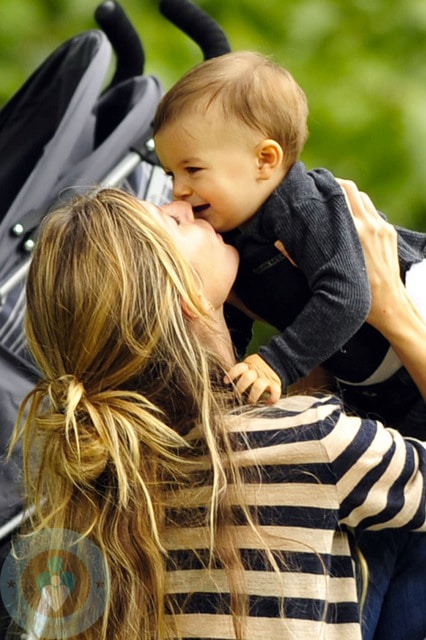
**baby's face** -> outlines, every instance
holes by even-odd
[[[174,198],[190,202],[195,216],[206,220],[220,233],[236,228],[251,218],[265,199],[265,186],[258,176],[258,159],[256,155],[256,148],[261,136],[235,122],[227,121],[212,109],[205,113],[194,112],[185,114],[177,120],[168,124],[155,135],[156,152],[165,171],[172,176]]]

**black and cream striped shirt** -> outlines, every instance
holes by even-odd
[[[297,396],[263,409],[253,417],[229,417],[229,428],[235,441],[240,444],[236,453],[243,468],[254,470],[243,486],[247,503],[255,510],[262,535],[270,548],[284,552],[279,574],[273,571],[255,533],[244,523],[235,526],[235,535],[245,570],[245,592],[249,595],[248,640],[316,639],[337,640],[361,640],[360,609],[356,580],[356,554],[351,533],[351,529],[400,527],[425,531],[425,507],[426,448],[417,440],[404,440],[398,432],[386,429],[379,423],[345,415],[338,399],[328,397]],[[167,578],[169,596],[180,611],[176,619],[183,638],[226,640],[235,638],[229,607],[230,598],[226,575],[220,565],[207,567],[208,531],[195,525],[186,528],[169,526],[165,540],[171,557]],[[186,511],[203,509],[206,492],[201,489],[181,492],[181,503]],[[241,442],[247,442],[246,450],[241,450]]]

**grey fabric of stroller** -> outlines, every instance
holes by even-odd
[[[0,210],[2,217],[15,199],[20,189],[45,151],[49,153],[52,149],[46,146],[50,139],[62,134],[62,130],[66,125],[66,112],[72,112],[72,128],[76,131],[78,124],[73,117],[78,115],[76,108],[81,97],[87,94],[87,82],[93,83],[92,88],[94,97],[99,93],[98,78],[102,81],[106,69],[102,70],[109,60],[108,43],[103,33],[94,31],[75,37],[62,45],[32,74],[22,87],[0,111],[0,156],[3,160],[0,166],[0,183],[2,187],[0,195]],[[68,154],[69,150],[60,145],[53,153],[54,159],[60,154]],[[84,122],[87,115],[86,110],[89,103],[85,99],[80,106]],[[60,159],[59,167],[63,167],[62,156]],[[92,72],[92,65],[96,67],[96,73]],[[73,140],[69,148],[73,148]]]
[[[1,378],[0,407],[1,424],[0,433],[0,450],[6,453],[9,440],[22,398],[28,393],[37,380],[37,371],[31,367],[24,361],[11,354],[0,345]],[[16,513],[22,509],[22,501],[20,493],[22,466],[20,451],[16,450],[11,460],[6,463],[3,453],[0,463],[0,485],[1,525],[9,521]]]
[[[2,220],[0,227],[0,273],[4,276],[17,260],[15,248],[21,241],[10,236],[10,228],[31,209],[43,208],[54,195],[54,188],[61,174],[74,162],[89,153],[93,144],[95,120],[93,106],[98,96],[110,63],[111,47],[104,33],[96,29],[72,38],[57,49],[32,75],[20,90],[5,106],[0,113],[0,156],[2,160],[0,168],[0,209]]]
[[[91,150],[83,134],[88,128],[88,121],[93,120],[90,128],[94,129],[93,104],[97,98],[110,61],[111,46],[101,31],[92,31],[71,39],[58,48],[32,75],[22,87],[0,111],[0,170],[0,271],[4,272],[28,258],[17,249],[21,240],[10,235],[10,228],[28,209],[42,204],[52,197],[52,189],[64,167],[76,156],[80,157]],[[14,348],[18,340],[22,346],[24,300],[22,281],[10,293],[0,309],[0,493],[0,530],[22,507],[20,492],[20,463],[18,451],[10,462],[5,459],[8,443],[17,414],[19,404],[36,380],[36,372],[31,363],[20,356],[21,348]]]
[[[77,192],[84,192],[95,184],[102,184],[104,178],[129,151],[142,148],[152,134],[151,122],[162,91],[161,83],[152,76],[138,76],[125,79],[113,86],[103,89],[112,54],[111,47],[103,31],[93,30],[69,40],[50,56],[30,78],[0,113],[0,157],[5,159],[13,149],[11,164],[0,166],[0,202],[2,206],[0,218],[0,289],[30,257],[22,249],[22,242],[29,234],[35,237],[40,220],[53,205]],[[0,309],[0,540],[9,533],[11,519],[22,511],[18,472],[21,468],[18,451],[15,460],[7,462],[4,454],[17,414],[18,406],[37,378],[37,372],[26,349],[23,327],[24,300],[23,289],[25,281],[24,276],[8,293]],[[25,229],[23,237],[15,237],[9,231],[19,221]],[[9,172],[13,183],[9,189],[2,191],[9,178]],[[138,192],[143,196],[143,186],[139,185]],[[139,169],[138,176],[145,175]]]

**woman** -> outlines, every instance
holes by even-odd
[[[238,256],[205,221],[193,219],[190,206],[179,201],[160,209],[117,190],[106,189],[63,206],[44,220],[28,277],[26,324],[29,344],[44,377],[22,405],[22,426],[13,442],[23,441],[29,503],[37,505],[30,540],[41,530],[72,530],[99,546],[110,571],[109,596],[102,616],[80,636],[86,638],[229,638],[248,639],[361,638],[360,595],[357,588],[358,558],[351,530],[388,527],[425,530],[425,499],[426,453],[422,443],[406,440],[376,422],[345,416],[338,399],[328,396],[294,396],[273,405],[248,409],[223,382],[224,373],[235,360],[222,309],[237,271]],[[383,243],[370,230],[373,207],[350,182],[343,185],[361,224],[368,224],[368,255],[375,303],[369,320],[389,338],[426,393],[423,369],[416,364],[426,331],[419,319],[410,317],[411,307],[403,287],[383,285],[376,253],[384,260]],[[68,637],[79,632],[65,616],[55,616],[55,637]],[[404,327],[400,331],[388,312],[396,300]],[[415,337],[416,320],[423,333]]]

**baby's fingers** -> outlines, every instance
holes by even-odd
[[[251,402],[257,401],[251,399],[251,391],[252,387],[258,380],[258,375],[256,371],[248,368],[238,379],[235,384],[237,391],[241,394],[247,393],[250,388],[250,392],[248,396],[248,401]],[[252,397],[256,397],[254,393]]]
[[[241,394],[248,393],[247,398],[249,403],[254,404],[261,400],[263,400],[269,404],[274,404],[281,398],[281,384],[277,382],[272,382],[261,376],[256,370],[241,362],[231,368],[225,377],[224,382],[228,384],[234,381],[237,391]]]
[[[282,387],[280,383],[272,382],[270,382],[267,389],[268,396],[266,399],[267,404],[275,404],[281,397],[282,391]]]
[[[252,384],[248,398],[248,402],[254,404],[260,401],[264,402],[267,404],[275,404],[281,398],[281,384],[271,382],[263,378],[259,378]]]
[[[240,362],[233,366],[227,373],[224,378],[224,383],[229,384],[234,381],[240,376],[245,373],[249,371],[249,367],[245,362]]]
[[[245,393],[258,378],[258,374],[255,369],[251,368],[245,363],[241,362],[232,367],[224,378],[224,382],[228,384],[234,381],[235,387],[240,394]]]
[[[248,395],[248,402],[252,404],[256,403],[261,399],[269,402],[269,395],[267,392],[269,384],[267,380],[263,378],[259,377],[252,383]]]
[[[250,403],[255,403],[260,397],[267,387],[267,381],[259,376],[258,372],[253,368],[249,367],[246,363],[242,362],[232,367],[224,378],[224,382],[227,383],[234,382],[237,390],[242,395],[250,389],[250,391],[247,398]]]

